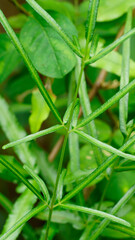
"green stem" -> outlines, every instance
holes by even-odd
[[[22,12],[26,15],[29,16],[31,16],[30,12],[29,12],[20,4],[19,4],[17,0],[11,0],[12,3]]]
[[[48,238],[48,236],[51,220],[51,218],[53,210],[54,204],[55,202],[57,189],[58,185],[61,172],[64,159],[65,151],[68,138],[70,126],[72,120],[74,108],[76,103],[77,96],[79,89],[84,68],[84,60],[83,58],[81,69],[79,76],[79,78],[76,90],[74,97],[73,103],[70,115],[67,126],[67,132],[65,136],[64,142],[62,148],[60,160],[58,168],[58,171],[55,185],[52,198],[51,205],[50,207],[48,220],[47,225],[45,240],[49,239]]]
[[[85,66],[85,62],[87,57],[88,43],[88,39],[86,42],[85,52],[85,56],[82,58],[81,67],[81,68],[78,81],[77,84],[77,86],[73,101],[73,103],[70,115],[67,126],[67,133],[65,137],[63,145],[62,150],[60,161],[58,169],[58,172],[56,182],[54,189],[51,205],[51,207],[49,213],[49,217],[47,225],[46,235],[45,240],[47,240],[48,236],[51,219],[53,209],[55,201],[57,188],[58,186],[59,178],[60,176],[63,163],[65,151],[66,145],[68,138],[70,127],[71,122],[72,120],[74,108],[76,103],[77,95],[78,94],[81,81],[83,74],[83,73]],[[36,12],[37,10],[39,14],[48,21],[51,26],[58,32],[72,49],[74,51],[75,51],[78,56],[79,56],[75,49],[74,48],[69,42],[67,38],[61,28],[57,25],[56,24],[45,11],[36,4],[36,5],[35,5],[35,1],[31,0],[27,0],[27,2],[34,4],[34,6],[36,6]],[[91,37],[88,34],[87,38]],[[91,20],[92,22],[92,19]]]
[[[98,53],[98,54],[93,57],[85,62],[86,65],[91,64],[97,61],[105,56],[118,46],[120,44],[130,37],[135,34],[135,28],[133,28],[133,29],[129,31],[129,32],[125,34],[121,37],[115,41],[111,44],[109,45]]]
[[[0,159],[0,163],[8,169],[20,180],[27,186],[27,188],[31,190],[38,198],[39,199],[43,202],[45,202],[44,198],[42,196],[38,190],[22,175],[14,166],[11,165],[13,164],[8,163],[10,162],[5,161],[4,157],[1,156]]]
[[[62,125],[56,125],[54,126],[49,128],[35,133],[33,134],[31,134],[27,136],[16,141],[14,141],[3,146],[2,148],[5,149],[13,147],[20,144],[25,143],[32,140],[39,138],[39,137],[47,135],[63,128],[65,127]]]

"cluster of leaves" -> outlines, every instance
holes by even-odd
[[[0,141],[2,146],[0,158],[0,178],[5,188],[1,189],[0,204],[5,210],[0,210],[4,219],[7,211],[8,215],[6,219],[0,236],[0,240],[30,239],[37,239],[44,240],[59,239],[66,240],[70,238],[83,240],[108,239],[133,239],[135,235],[135,218],[134,214],[135,206],[135,180],[134,176],[135,166],[135,125],[134,121],[135,107],[135,47],[134,42],[135,26],[134,14],[135,0],[129,0],[88,0],[80,2],[76,0],[71,4],[67,1],[45,0],[28,0],[22,5],[16,0],[11,0],[20,11],[20,13],[7,19],[0,9],[0,22],[7,33],[0,34],[0,85],[1,89],[0,102]],[[9,186],[15,187],[13,199],[6,191]],[[35,224],[27,222],[34,217]],[[36,140],[41,137],[41,141]]]

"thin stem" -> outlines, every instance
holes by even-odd
[[[11,163],[10,165],[10,162],[5,161],[4,157],[0,156],[0,163],[8,169],[20,180],[26,185],[28,189],[30,189],[41,201],[45,202],[44,198],[42,196],[38,190],[26,179],[25,178],[14,166],[13,167]]]
[[[20,4],[19,4],[17,0],[10,0],[21,12],[28,16],[32,16],[30,12],[29,12]]]
[[[129,38],[133,35],[135,34],[135,28],[133,28],[133,29],[129,31],[129,32],[125,34],[121,37],[115,41],[111,44],[109,45],[98,53],[98,54],[93,57],[85,62],[86,65],[91,64],[97,61],[105,56],[118,46],[120,44],[125,41],[125,40]]]
[[[51,220],[54,204],[55,202],[57,189],[58,185],[61,172],[64,159],[65,151],[68,138],[70,126],[72,119],[74,109],[76,102],[77,96],[79,89],[80,85],[83,72],[84,66],[84,61],[83,59],[81,70],[79,75],[79,79],[76,90],[74,97],[74,98],[71,111],[69,119],[67,125],[67,132],[65,136],[64,141],[62,148],[60,160],[58,168],[57,176],[55,185],[52,198],[51,205],[50,207],[48,220],[47,225],[45,240],[49,239],[48,238],[48,236]]]
[[[67,134],[66,134],[62,148],[62,150],[59,164],[58,169],[57,177],[56,179],[56,183],[54,189],[52,198],[49,212],[48,220],[47,224],[46,233],[45,240],[49,239],[48,238],[48,235],[50,226],[51,220],[53,209],[54,204],[55,202],[57,189],[60,176],[63,163],[65,152],[67,142],[68,136],[68,131]]]
[[[103,191],[99,204],[98,209],[99,211],[103,202],[108,188],[112,177],[115,170],[115,166],[117,166],[117,162],[118,162],[117,160],[115,164],[114,163],[112,170],[111,168],[111,173],[109,177],[109,179],[108,179]]]
[[[49,128],[38,132],[33,134],[31,134],[25,137],[18,140],[5,145],[1,148],[5,149],[10,148],[20,144],[25,143],[29,141],[31,141],[40,137],[47,135],[63,128],[65,127],[62,125],[56,125],[54,126]]]

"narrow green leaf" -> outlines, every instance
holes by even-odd
[[[74,130],[74,132],[81,136],[82,137],[87,141],[107,151],[118,155],[119,156],[120,156],[129,160],[135,161],[135,156],[132,156],[134,155],[124,153],[111,146],[100,141],[81,131]]]
[[[78,119],[80,108],[80,104],[76,105],[76,106],[74,110],[72,119],[71,126],[73,127],[77,126]]]
[[[99,35],[97,34],[96,33],[93,37],[93,38],[90,49],[90,57],[93,57],[95,55],[97,48],[99,39]]]
[[[30,211],[23,217],[18,220],[2,237],[0,237],[0,240],[7,240],[8,238],[8,237],[12,236],[13,233],[19,228],[33,217],[38,214],[38,213],[42,211],[46,208],[47,208],[47,205],[45,204],[41,204],[39,205]]]
[[[52,17],[37,3],[33,0],[26,0],[31,7],[41,16],[48,22],[50,26],[54,28],[69,46],[78,56],[82,57],[82,54],[71,41],[69,38],[62,29]]]
[[[115,168],[115,171],[120,172],[131,171],[135,171],[135,166],[119,166]]]
[[[9,229],[22,217],[29,211],[31,210],[33,206],[37,199],[31,191],[27,190],[25,190],[25,192],[18,198],[13,206],[12,210],[7,219],[3,229],[2,231],[2,235],[8,232]],[[21,228],[17,229],[17,231],[11,236],[5,239],[8,240],[15,240],[17,238],[21,231],[23,227],[23,225]]]
[[[72,172],[73,172],[77,171],[80,167],[80,163],[79,152],[79,140],[78,136],[74,133],[72,133],[74,132],[70,133],[69,138],[69,145],[70,161],[70,168]]]
[[[63,117],[63,123],[66,124],[67,124],[68,121],[70,116],[73,105],[73,102],[71,102],[66,111]],[[79,99],[76,100],[76,105],[75,103],[74,110],[76,107],[79,103]]]
[[[88,59],[85,63],[87,64],[85,65],[91,64],[95,62],[100,59],[106,55],[110,52],[120,44],[125,41],[125,40],[129,38],[133,35],[135,34],[135,28],[129,31],[129,32],[125,34],[117,40],[113,42],[113,43],[109,45],[98,53],[98,54],[93,57],[89,60]]]
[[[19,171],[18,173],[18,169],[17,169],[8,162],[7,163],[6,159],[3,158],[5,157],[0,156],[0,163],[6,167],[8,169],[14,174],[16,175],[18,179],[24,183],[41,201],[45,201],[44,200],[42,196],[38,190],[23,176]]]
[[[135,236],[135,230],[131,228],[119,225],[114,223],[110,223],[109,226],[110,228],[121,232],[133,237]]]
[[[113,208],[110,213],[112,214],[116,214],[120,208],[124,206],[127,202],[132,197],[135,192],[135,184],[133,187],[128,190],[130,191],[127,191],[127,192],[119,201]],[[97,230],[92,233],[94,234],[91,234],[91,240],[93,240],[97,239],[97,238],[107,226],[109,224],[109,220],[106,219],[102,221],[96,229]]]
[[[113,73],[119,76],[121,76],[121,71],[122,59],[122,55],[118,52],[113,51],[111,52],[102,58],[90,65],[95,68],[105,69],[108,72]],[[135,60],[134,62],[131,58],[130,61],[130,78],[134,78],[135,76]]]
[[[15,141],[3,146],[2,148],[5,149],[16,146],[16,145],[30,141],[40,137],[54,132],[63,128],[63,125],[56,125],[54,126],[49,128],[38,132],[33,134],[31,134],[27,136],[16,141]]]
[[[94,33],[96,22],[98,10],[99,4],[99,0],[89,0],[89,4],[88,15],[86,25],[86,36],[88,43],[92,40]]]
[[[81,81],[79,91],[80,100],[83,112],[84,118],[87,118],[88,115],[92,113],[91,106],[88,95],[84,72],[83,72]],[[92,135],[93,137],[97,138],[97,133],[95,123],[96,122],[92,121],[87,126],[87,130],[88,134]],[[100,149],[95,146],[92,146],[96,160],[97,160],[97,165],[100,165],[102,161],[102,154],[100,150]],[[77,74],[81,66],[80,60],[78,58],[78,65],[76,69],[76,80],[77,78]]]
[[[58,199],[59,202],[62,198],[63,192],[64,180],[66,173],[66,169],[63,169],[63,170],[60,176],[57,190],[56,199]]]
[[[130,60],[130,38],[123,43],[123,47],[122,52],[123,52],[122,65],[121,74],[120,85],[120,89],[121,89],[129,83],[129,78]],[[127,135],[126,124],[128,116],[128,94],[122,98],[120,99],[119,108],[119,114],[120,126],[121,132],[125,135]],[[131,8],[128,12],[127,17],[125,28],[125,33],[126,33],[131,30],[132,18],[132,10]]]
[[[59,205],[65,209],[69,209],[70,210],[83,212],[89,214],[95,215],[100,217],[102,218],[106,218],[110,220],[111,221],[116,222],[125,226],[126,226],[130,227],[131,225],[130,223],[113,215],[109,214],[105,212],[90,208],[79,206],[72,204],[61,204]]]
[[[105,103],[102,106],[92,113],[87,117],[83,120],[82,121],[76,128],[80,128],[80,127],[84,126],[97,117],[109,108],[120,99],[124,96],[131,90],[135,87],[135,80],[134,80],[128,84],[117,93]]]
[[[77,135],[73,133],[72,133],[68,135],[69,143],[69,154],[70,160],[69,167],[69,171],[73,173],[80,169],[80,164],[79,147],[79,139]],[[76,84],[74,76],[74,71],[71,76],[69,88],[68,99],[68,104],[72,101],[74,97],[74,93],[76,86]],[[71,126],[76,126],[77,124],[79,112],[80,107],[80,103],[79,99],[77,99],[77,103],[74,109],[72,119],[70,126],[71,129],[73,127]]]
[[[100,176],[100,174],[104,172],[110,165],[111,167],[111,164],[115,162],[117,158],[117,156],[118,155],[114,154],[107,159],[107,160],[102,163],[102,165],[101,165],[88,176],[79,184],[70,192],[61,200],[61,204],[62,203],[70,199],[74,196],[80,191],[94,180],[95,180],[96,177]],[[135,136],[134,136],[128,140],[119,150],[122,151],[124,151],[134,144],[135,138]]]
[[[34,178],[35,180],[38,184],[43,194],[45,199],[47,202],[48,203],[50,199],[50,196],[47,188],[44,181],[28,166],[26,165],[24,165],[24,169],[29,173],[32,178],[33,176],[33,180]]]
[[[45,100],[55,116],[57,120],[61,123],[62,123],[62,121],[57,109],[56,108],[51,99],[40,78],[37,72],[33,66],[31,62],[23,48],[20,42],[15,33],[9,24],[6,18],[1,10],[0,11],[0,21],[4,28],[7,33],[12,41],[14,45],[24,60],[25,63],[33,78],[41,93]]]
[[[67,224],[68,223],[72,224],[75,229],[83,229],[85,226],[81,218],[77,212],[72,212],[65,210],[56,210],[54,209],[52,214],[52,218],[51,221],[55,223],[63,224]],[[47,209],[44,211],[39,213],[36,217],[41,220],[43,221],[48,220],[49,212],[49,210]]]
[[[1,163],[0,165],[0,178],[5,180],[8,181],[12,182],[16,182],[18,181],[18,177],[17,179],[16,176],[4,166]],[[27,177],[27,173],[26,172],[23,168],[21,164],[12,156],[6,155],[0,155],[0,157],[3,157],[4,158],[6,162],[8,162],[18,170],[18,172],[19,172],[25,177]]]

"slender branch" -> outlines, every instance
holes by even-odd
[[[32,16],[32,14],[25,9],[17,0],[10,0],[21,12],[28,16]]]
[[[115,41],[100,51],[93,57],[85,62],[86,65],[91,64],[97,61],[107,55],[119,45],[129,38],[135,34],[135,28],[134,28],[128,32],[120,37],[120,38]]]
[[[67,125],[67,132],[65,136],[62,148],[61,155],[59,163],[57,175],[56,182],[54,188],[53,194],[50,207],[48,220],[47,225],[45,240],[49,239],[48,238],[49,231],[51,220],[54,204],[55,202],[57,189],[58,185],[61,172],[64,159],[65,151],[68,138],[70,126],[72,119],[74,109],[77,97],[77,96],[79,89],[81,81],[84,68],[84,60],[83,58],[82,63],[81,70],[79,76],[79,78],[76,90],[74,96],[72,107],[69,119]]]

